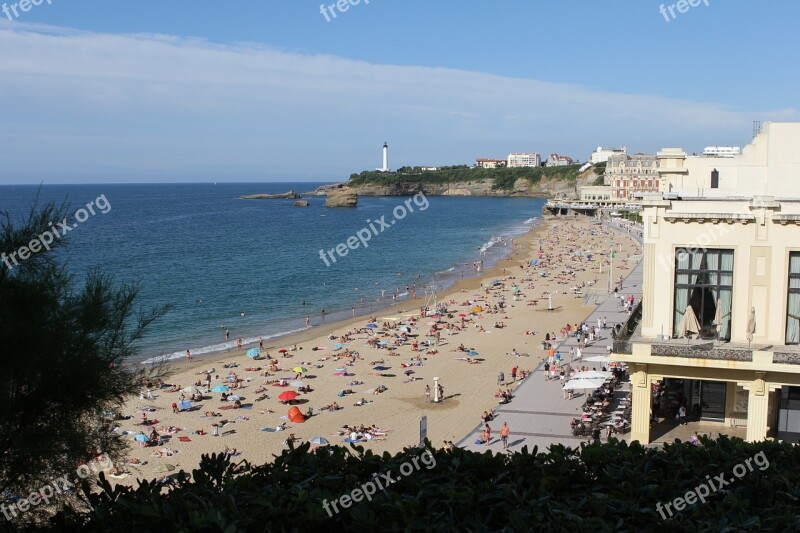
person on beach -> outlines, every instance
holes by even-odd
[[[510,432],[510,430],[507,424],[507,422],[504,422],[502,427],[500,431],[501,441],[502,441],[503,449],[507,449],[508,447],[508,439]]]
[[[489,446],[491,438],[491,429],[487,422],[483,431],[483,440],[487,447]]]
[[[511,371],[512,382],[515,382],[516,380],[518,367],[513,367]]]
[[[229,330],[226,329],[225,332],[225,337],[226,341],[229,340],[230,336],[230,334]]]
[[[192,358],[190,351],[190,350],[187,349],[186,354],[186,360],[189,362],[191,362]]]
[[[431,399],[431,390],[429,385],[426,385],[425,390],[425,399],[426,403],[430,403]]]
[[[502,385],[503,384],[505,380],[504,373],[501,371],[500,371],[497,378],[497,383],[498,385]]]
[[[262,350],[263,350],[263,339],[260,335],[259,337],[259,349]]]

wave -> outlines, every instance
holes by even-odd
[[[195,357],[237,348],[237,342],[234,340],[198,348],[190,349],[193,358]],[[176,352],[148,358],[140,364],[151,364],[181,359],[185,357],[185,351],[180,352]],[[289,335],[310,329],[309,327],[305,327],[296,329],[284,331],[268,335],[262,335],[261,338],[265,341],[272,339]],[[259,337],[254,337],[242,338],[243,346],[254,344],[258,342]]]

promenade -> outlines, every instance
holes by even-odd
[[[585,397],[584,391],[577,391],[572,400],[566,399],[559,379],[547,381],[544,374],[543,364],[547,354],[542,350],[540,365],[515,389],[513,400],[508,404],[502,404],[497,407],[494,420],[489,423],[493,435],[489,444],[475,444],[481,437],[484,424],[476,419],[476,427],[455,445],[462,448],[480,452],[488,449],[497,452],[503,451],[498,432],[505,421],[510,429],[509,450],[518,450],[525,446],[531,449],[537,445],[541,452],[556,443],[574,447],[579,445],[581,441],[587,441],[587,437],[576,437],[571,435],[570,420],[580,416]],[[604,363],[587,361],[596,356],[607,356],[612,342],[611,333],[613,325],[627,321],[629,314],[619,308],[613,292],[596,298],[597,306],[583,321],[592,326],[598,324],[598,319],[606,319],[607,329],[601,330],[600,336],[582,350],[583,363],[577,360],[570,362],[570,348],[577,348],[577,338],[569,337],[555,348],[561,353],[563,364],[570,363],[575,367],[586,366],[600,371]],[[642,279],[643,265],[641,261],[622,282],[621,295],[633,295],[638,303],[642,296]],[[628,383],[614,395],[619,398],[627,389]],[[619,232],[630,235],[625,229]],[[638,235],[631,235],[638,240]],[[565,317],[564,324],[569,320]]]

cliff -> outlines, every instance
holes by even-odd
[[[525,177],[521,177],[511,180],[504,178],[501,186],[496,178],[469,179],[449,181],[432,181],[423,176],[419,179],[409,176],[396,176],[390,183],[375,183],[368,179],[351,180],[346,183],[322,186],[311,194],[325,195],[339,187],[348,185],[361,196],[409,196],[421,192],[426,195],[439,196],[521,197],[576,199],[581,187],[592,184],[598,176],[591,168],[579,175],[561,174],[553,172],[548,175],[542,175],[535,180]]]

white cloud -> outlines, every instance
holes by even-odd
[[[797,109],[765,111],[729,109],[714,104],[649,95],[613,94],[575,85],[513,78],[451,69],[371,64],[333,56],[300,54],[252,43],[223,46],[200,40],[161,35],[110,35],[15,23],[0,25],[0,89],[4,119],[0,124],[0,183],[81,178],[114,180],[149,179],[332,179],[379,165],[382,141],[390,141],[393,164],[465,163],[477,156],[502,156],[513,150],[556,151],[584,159],[597,144],[626,144],[634,150],[652,151],[662,146],[679,145],[691,150],[707,144],[746,143],[752,119],[798,120]]]

